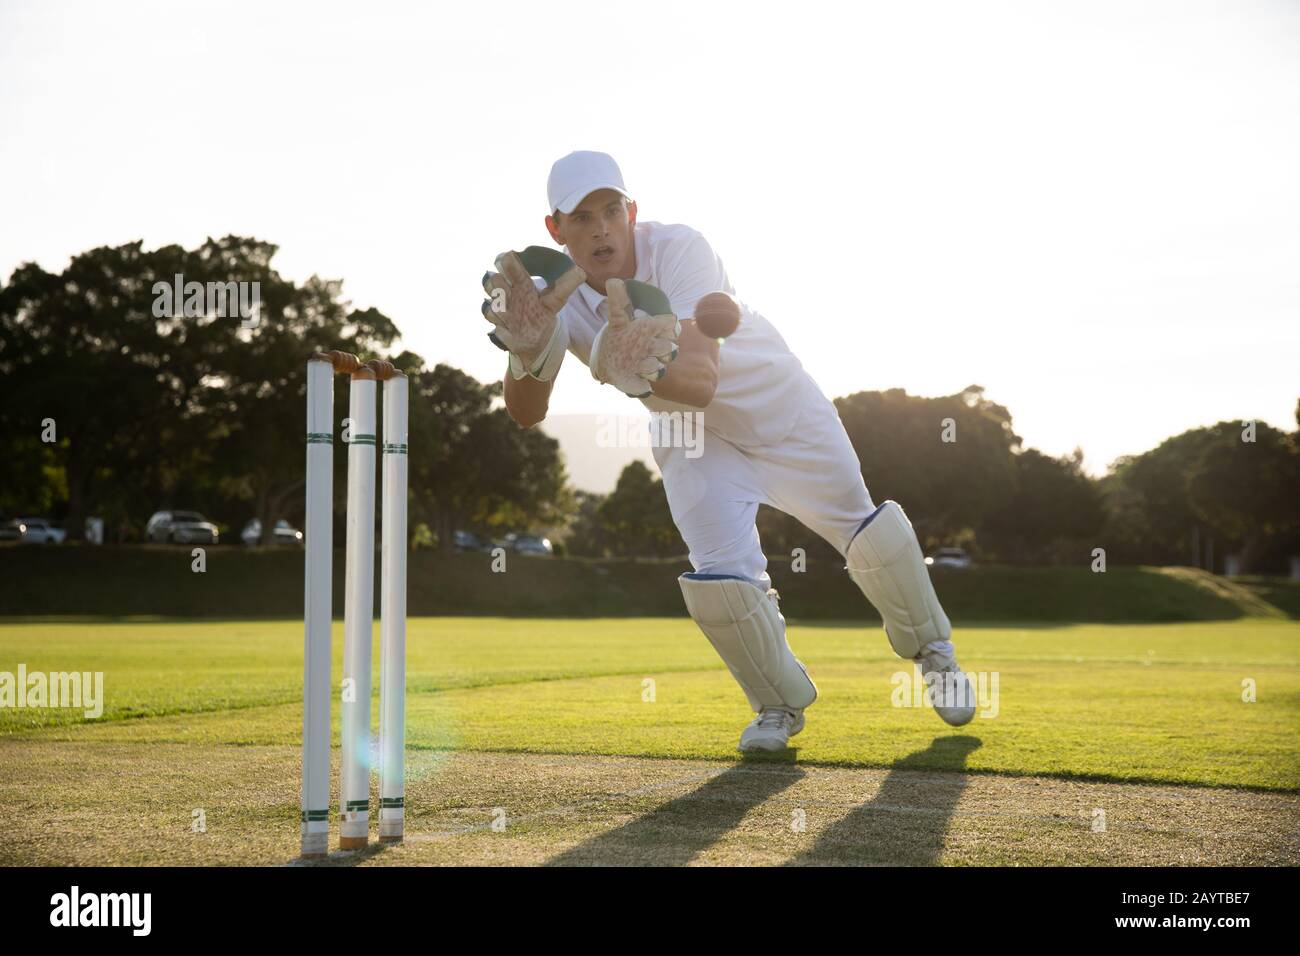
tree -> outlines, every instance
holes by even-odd
[[[1088,550],[1072,543],[1100,534],[1105,518],[1100,489],[1082,470],[1083,452],[1079,448],[1070,456],[1055,458],[1027,448],[1015,457],[1016,477],[1012,496],[1004,507],[990,515],[980,529],[980,548],[993,551],[1001,560],[1031,563],[1049,562],[1077,552],[1079,561],[1087,557]]]
[[[503,529],[563,523],[575,506],[556,441],[537,429],[521,429],[495,401],[501,390],[500,382],[483,384],[455,368],[440,364],[429,370],[414,370],[407,356],[400,356],[396,364],[407,369],[411,378],[410,451],[410,482],[412,490],[413,520],[425,520],[436,531],[440,550],[450,551],[453,531],[466,527]]]
[[[614,490],[600,506],[599,514],[613,554],[621,556],[666,556],[682,552],[684,548],[680,535],[673,521],[661,478],[655,478],[643,462],[635,459],[623,469]]]
[[[77,255],[60,275],[31,264],[21,266],[0,290],[0,451],[8,461],[0,507],[24,511],[37,506],[64,513],[70,538],[80,537],[88,509],[107,517],[110,535],[125,536],[156,508],[179,507],[203,510],[211,519],[241,526],[251,510],[261,520],[264,541],[274,534],[275,519],[301,515],[306,360],[311,352],[335,347],[365,359],[381,356],[399,334],[392,321],[376,309],[354,310],[341,298],[341,282],[313,277],[297,286],[271,268],[276,246],[254,239],[229,236],[189,250],[173,245],[146,252],[138,242]],[[412,519],[436,517],[444,547],[451,547],[451,528],[461,519],[493,525],[531,521],[558,524],[573,506],[556,443],[539,431],[518,429],[495,404],[500,385],[484,386],[447,365],[428,370],[419,356],[405,351],[394,360],[412,382],[410,424]],[[155,313],[155,282],[171,286],[178,274],[188,283],[258,283],[261,312],[248,328],[240,315],[189,314],[182,308]],[[335,387],[335,423],[347,416],[348,388],[342,380]],[[346,454],[335,454],[335,488],[345,487]],[[44,421],[53,420],[57,443],[40,441]]]
[[[1237,422],[1221,422],[1211,430],[1211,435],[1188,470],[1187,487],[1190,505],[1199,518],[1214,528],[1227,540],[1242,547],[1242,570],[1253,570],[1257,565],[1267,537],[1293,534],[1300,527],[1300,456],[1297,452],[1295,436],[1281,432],[1263,423],[1257,423],[1254,442],[1244,442]]]
[[[304,459],[301,443],[305,397],[305,368],[309,354],[336,348],[357,354],[363,361],[378,356],[399,334],[391,319],[374,309],[350,311],[341,297],[341,282],[312,276],[300,287],[282,279],[269,265],[276,246],[228,237],[199,251],[202,259],[221,258],[230,270],[260,283],[263,315],[255,328],[237,332],[237,344],[221,357],[220,376],[209,382],[197,405],[201,410],[191,434],[201,437],[211,453],[203,456],[204,466],[226,500],[253,502],[252,511],[261,524],[261,544],[272,544],[276,520],[297,516],[303,511]],[[334,421],[340,424],[347,414],[349,387],[344,378],[334,386]],[[336,480],[342,480],[347,456],[335,454]]]
[[[0,292],[0,403],[7,453],[38,432],[42,420],[53,419],[58,432],[57,457],[67,489],[66,524],[69,538],[81,538],[88,505],[107,484],[117,486],[116,499],[126,498],[124,485],[156,489],[169,474],[189,470],[188,456],[195,449],[182,425],[194,411],[192,400],[212,368],[210,360],[233,346],[235,322],[220,323],[206,318],[157,319],[153,314],[153,284],[187,271],[198,279],[202,271],[193,257],[174,245],[145,253],[139,241],[115,248],[98,248],[74,257],[62,274],[52,275],[33,263],[20,266]]]
[[[1160,563],[1197,563],[1204,541],[1217,540],[1224,547],[1242,547],[1245,567],[1259,569],[1267,559],[1280,564],[1284,555],[1300,545],[1300,454],[1297,450],[1297,432],[1285,433],[1258,422],[1255,442],[1244,442],[1239,419],[1187,431],[1142,454],[1116,460],[1103,484],[1107,515],[1105,537],[1114,556],[1130,562]]]
[[[811,531],[795,517],[761,503],[756,514],[756,524],[764,554],[790,557],[795,548],[801,548],[807,558],[826,560],[834,562],[841,557],[834,547],[819,535]]]
[[[1213,438],[1209,429],[1197,428],[1167,439],[1155,448],[1139,455],[1123,457],[1111,465],[1111,473],[1104,482],[1104,492],[1108,505],[1108,520],[1104,536],[1112,558],[1132,563],[1185,564],[1193,552],[1194,539],[1201,540],[1213,532],[1192,507],[1187,485],[1188,476],[1205,447]]]
[[[577,556],[601,558],[607,557],[610,552],[610,540],[600,516],[600,508],[608,496],[579,490],[575,492],[576,511],[570,523],[569,534],[565,541],[567,553]]]
[[[912,397],[900,388],[881,392],[861,392],[835,400],[840,417],[862,464],[864,480],[874,502],[896,499],[908,513],[924,546],[940,544],[982,524],[988,515],[1007,505],[1015,485],[1016,471],[1014,452],[1022,442],[1012,429],[1009,410],[984,398],[981,386],[973,385],[955,395],[936,398]],[[948,418],[955,424],[955,441],[944,442],[941,429]]]

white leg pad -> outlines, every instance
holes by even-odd
[[[870,516],[849,544],[846,553],[848,574],[881,615],[890,642],[896,653],[905,658],[915,658],[929,642],[947,640],[951,635],[950,623],[937,598],[914,531],[901,506],[891,500],[884,503]]]
[[[814,702],[817,692],[803,665],[794,657],[787,643],[784,619],[779,610],[774,589],[765,591],[747,580],[736,576],[689,573],[679,576],[679,582],[688,611],[712,644],[746,694],[751,707],[756,712],[772,706],[801,710]]]

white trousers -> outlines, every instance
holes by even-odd
[[[652,450],[661,472],[672,516],[689,550],[689,559],[695,571],[740,575],[766,590],[771,582],[755,521],[759,504],[766,504],[793,517],[830,543],[842,556],[874,506],[862,477],[860,462],[833,404],[818,390],[793,388],[792,400],[803,391],[803,408],[791,433],[777,443],[745,446],[708,431],[706,408],[703,440],[695,458],[689,448],[656,444]],[[950,639],[927,643],[924,650],[952,654],[954,649]]]
[[[655,446],[653,452],[661,472],[672,516],[689,550],[689,559],[695,571],[741,575],[765,589],[771,586],[755,520],[759,504],[766,504],[795,518],[843,554],[853,536],[874,507],[862,477],[860,463],[833,404],[816,389],[793,388],[791,399],[805,406],[789,436],[772,445],[739,445],[708,430],[708,409],[703,410],[704,431],[698,457],[688,457],[688,448]]]

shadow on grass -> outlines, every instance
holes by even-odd
[[[752,773],[752,761],[745,761],[717,775],[690,793],[684,794],[622,826],[599,835],[549,860],[547,866],[685,865],[717,842],[726,833],[735,828],[750,811],[803,778],[806,774],[787,759],[762,761],[775,767],[762,773]]]
[[[971,736],[937,737],[930,746],[895,762],[876,795],[823,831],[813,846],[789,861],[787,865],[916,866],[936,865],[943,848],[944,835],[966,785],[965,769],[969,755],[981,745],[980,739]],[[899,771],[936,770],[957,775],[937,780]]]
[[[789,861],[787,865],[934,865],[939,859],[949,822],[966,785],[965,771],[969,756],[982,742],[973,736],[939,737],[926,748],[895,762],[875,796],[826,829],[811,847]],[[797,751],[747,758],[691,792],[678,797],[617,828],[598,835],[548,861],[549,866],[659,865],[676,866],[688,864],[738,825],[754,809],[801,780],[806,774],[795,762]],[[918,770],[944,773],[941,779],[904,772]]]
[[[312,868],[325,867],[334,868],[359,866],[389,851],[391,845],[380,842],[371,842],[365,849],[355,850],[343,850],[333,846],[325,857],[311,859],[299,857],[288,862],[288,866]],[[331,833],[331,839],[337,840],[336,836]]]

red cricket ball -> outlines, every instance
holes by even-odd
[[[729,336],[736,330],[741,318],[740,306],[732,296],[720,291],[707,294],[699,300],[695,310],[694,319],[699,330],[708,337],[720,339]]]

